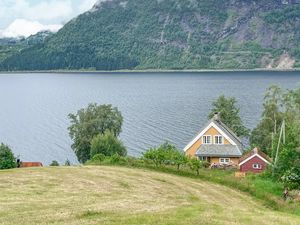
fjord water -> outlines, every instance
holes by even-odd
[[[300,72],[232,72],[214,73],[104,73],[100,74],[76,73],[61,74],[57,73],[41,74],[0,74],[0,141],[9,145],[13,150],[16,156],[20,156],[23,161],[40,161],[47,164],[53,160],[63,162],[67,159],[73,162],[78,162],[71,148],[71,141],[69,137],[67,128],[69,124],[68,114],[73,113],[93,102],[100,104],[112,104],[120,109],[124,118],[124,124],[121,138],[128,149],[129,154],[139,156],[144,150],[157,145],[167,140],[175,144],[182,149],[201,128],[207,122],[207,115],[211,107],[211,103],[221,94],[236,97],[241,108],[241,115],[244,122],[249,128],[253,128],[258,122],[262,111],[262,104],[265,91],[270,85],[275,84],[291,89],[300,85]]]

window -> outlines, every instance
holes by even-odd
[[[205,136],[203,136],[203,144],[211,144],[212,140],[211,141],[211,136],[207,135]]]
[[[224,144],[223,143],[223,136],[219,135],[215,135],[217,136],[214,136],[215,140],[215,144],[220,145]]]
[[[219,161],[221,164],[226,164],[230,163],[230,158],[220,158]]]
[[[261,164],[259,164],[255,163],[257,164],[253,164],[253,169],[261,169],[262,168]]]
[[[202,156],[198,158],[201,160],[199,161],[207,161],[208,160],[207,157],[203,156]]]

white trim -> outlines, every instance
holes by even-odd
[[[252,168],[255,169],[260,170],[258,169],[262,169],[262,165],[258,163],[254,163],[253,165],[252,163]]]
[[[202,138],[202,144],[205,145],[212,145],[213,143],[213,139],[212,135],[203,135]],[[204,143],[204,137],[210,137],[210,143]]]
[[[265,162],[270,165],[271,163],[265,159],[257,153],[256,153],[250,157],[246,158],[245,160],[240,163],[239,162],[239,166],[240,166],[252,159],[256,156],[258,157]]]
[[[190,142],[186,146],[184,149],[185,152],[196,142],[212,127],[214,127],[223,137],[224,138],[228,140],[231,144],[236,146],[237,144],[230,138],[212,121],[211,123]]]
[[[214,135],[214,144],[217,145],[224,145],[224,137],[221,135]],[[216,137],[218,137],[218,140],[220,136],[222,139],[221,143],[216,143]]]
[[[230,158],[226,158],[222,157],[222,158],[219,158],[219,163],[222,164],[230,164],[231,163],[231,159]],[[221,161],[223,158],[224,162],[221,162]],[[228,162],[225,161],[228,160]]]

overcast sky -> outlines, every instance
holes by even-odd
[[[0,37],[7,37],[28,36],[37,33],[38,31],[47,29],[49,30],[56,31],[61,28],[63,24],[67,22],[72,18],[92,8],[92,7],[97,0],[0,0]]]

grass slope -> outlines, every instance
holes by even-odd
[[[182,224],[300,224],[300,217],[270,210],[266,208],[252,198],[242,193],[220,185],[194,179],[146,170],[104,166],[98,167],[71,167],[20,169],[0,172],[0,224],[20,224],[24,225],[29,224],[123,224],[168,224],[173,225]]]

